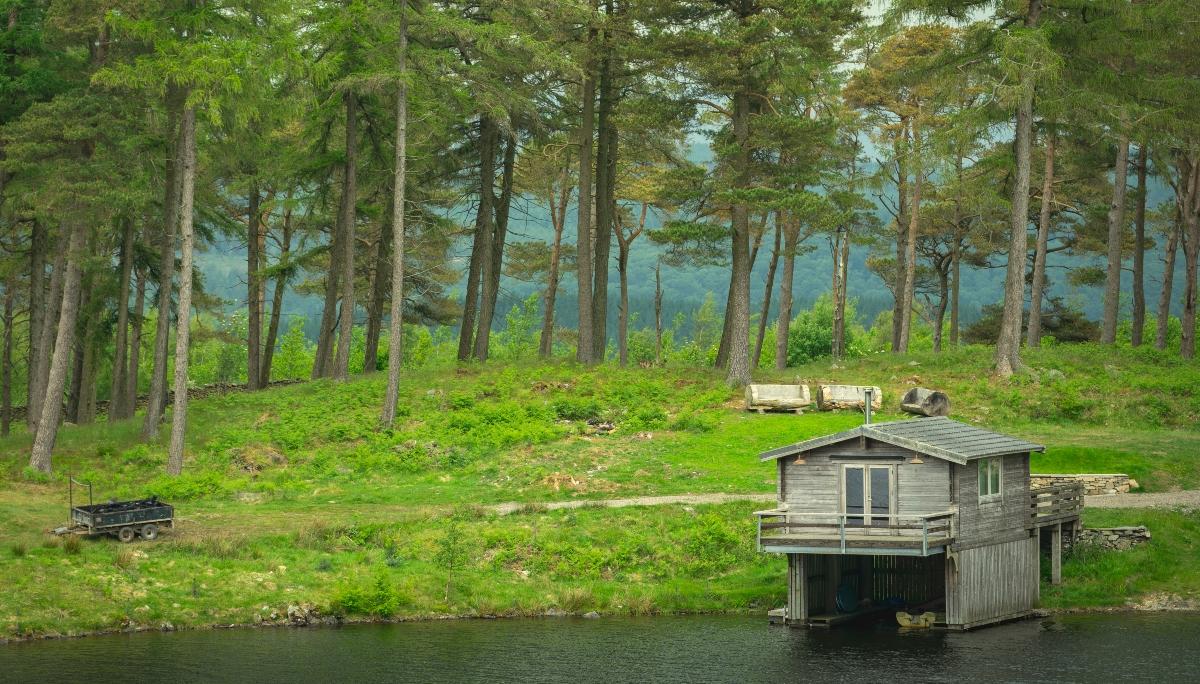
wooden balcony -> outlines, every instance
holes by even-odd
[[[1079,519],[1084,505],[1084,492],[1082,483],[1075,482],[1058,484],[1030,489],[1030,527],[1038,528]]]
[[[802,514],[776,509],[755,512],[758,522],[758,549],[763,552],[854,555],[886,555],[927,556],[941,553],[953,540],[955,512],[949,511],[920,515],[873,515],[868,523],[864,523],[862,515],[828,514]]]

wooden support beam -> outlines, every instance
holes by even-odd
[[[808,619],[807,592],[807,578],[805,554],[788,554],[788,590],[786,620],[787,624],[804,625]]]
[[[1051,529],[1052,542],[1051,543],[1051,559],[1052,563],[1051,576],[1052,584],[1056,585],[1061,584],[1061,566],[1062,544],[1063,539],[1062,530],[1062,524],[1061,522],[1054,525]]]

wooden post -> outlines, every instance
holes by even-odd
[[[836,614],[837,610],[836,599],[837,592],[841,579],[841,571],[840,556],[834,555],[828,555],[826,558],[826,583],[825,612],[831,615]]]
[[[1051,531],[1052,535],[1051,551],[1052,563],[1051,582],[1055,585],[1061,584],[1061,565],[1062,543],[1062,523],[1060,522],[1055,524]]]
[[[785,619],[788,625],[803,625],[807,623],[808,615],[808,605],[806,592],[807,574],[804,554],[788,554],[788,596]]]

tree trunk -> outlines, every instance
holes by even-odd
[[[493,234],[490,244],[490,253],[483,266],[478,327],[475,340],[474,357],[480,361],[487,361],[490,344],[490,334],[495,314],[503,262],[503,256],[513,189],[516,147],[518,143],[515,132],[506,142],[502,165],[501,179],[501,195],[495,207],[495,216]]]
[[[341,307],[339,313],[338,343],[332,376],[338,380],[348,380],[350,348],[352,344],[353,318],[355,307],[355,291],[354,284],[355,263],[354,259],[356,238],[355,234],[357,187],[356,181],[357,167],[357,97],[352,91],[346,94],[346,129],[344,178],[339,216],[342,235]]]
[[[961,246],[956,246],[952,259],[952,265],[953,281],[951,289],[950,318],[950,344],[958,347],[960,339],[960,299],[961,265]]]
[[[939,296],[938,305],[935,317],[935,325],[933,333],[933,349],[934,353],[940,353],[942,350],[943,328],[949,297],[949,272],[947,268],[940,263],[938,267],[939,285]]]
[[[607,343],[607,320],[608,288],[611,248],[615,219],[615,165],[617,149],[616,130],[604,110],[606,106],[611,109],[611,93],[606,94],[605,89],[612,90],[611,78],[602,74],[600,94],[601,114],[598,126],[598,152],[596,164],[596,215],[592,299],[593,357],[597,362],[605,359]]]
[[[618,351],[619,365],[624,368],[628,362],[627,338],[628,328],[628,265],[630,246],[628,241],[624,240],[618,235],[618,265],[620,293],[618,319]]]
[[[655,358],[656,364],[661,365],[663,362],[662,337],[663,339],[662,304],[663,292],[661,284],[661,263],[656,263],[655,270],[655,283],[656,287],[654,303],[655,305]]]
[[[735,273],[731,270],[726,302],[722,324],[722,334],[718,346],[714,366],[719,369],[728,369],[732,321],[729,314],[733,309],[734,305],[733,301],[736,295],[735,278]]]
[[[67,268],[67,250],[60,250],[55,259],[49,285],[49,296],[39,335],[38,352],[32,373],[35,377],[29,403],[27,409],[28,413],[27,420],[31,433],[35,433],[42,413],[42,402],[47,393],[47,384],[49,377],[51,360],[62,307],[65,276]]]
[[[74,424],[79,423],[79,411],[82,397],[85,354],[90,327],[90,317],[87,312],[90,305],[90,278],[85,278],[81,286],[80,302],[77,316],[85,321],[81,332],[76,335],[77,340],[72,352],[71,370],[67,396],[67,403],[65,411],[65,421]]]
[[[14,291],[12,279],[5,286],[5,291],[3,317],[3,334],[2,351],[0,351],[0,436],[8,436],[10,432],[12,409],[12,398],[11,394],[14,308]]]
[[[52,452],[61,420],[69,354],[74,346],[81,285],[81,260],[86,242],[83,224],[72,225],[64,264],[66,272],[62,279],[61,300],[53,350],[48,366],[47,381],[31,452],[30,467],[49,474],[52,469]]]
[[[1055,132],[1048,128],[1047,133],[1043,183],[1031,287],[1031,300],[1026,343],[1030,348],[1040,347],[1042,306],[1052,209],[1055,156]]]
[[[731,215],[732,231],[731,288],[733,293],[731,310],[726,313],[730,321],[729,361],[726,383],[731,386],[743,386],[751,382],[751,370],[749,364],[749,289],[750,271],[748,206],[740,199],[733,204]],[[734,97],[733,129],[736,146],[734,187],[738,190],[748,189],[750,185],[750,169],[751,155],[749,135],[750,101],[749,93],[744,89],[738,91]]]
[[[1145,227],[1146,220],[1148,156],[1146,142],[1139,144],[1139,158],[1137,168],[1137,189],[1134,227],[1135,226],[1133,265],[1131,345],[1136,347],[1142,345],[1146,314],[1144,265],[1146,244]]]
[[[117,315],[115,347],[108,415],[110,421],[126,418],[126,410],[124,404],[127,394],[124,386],[127,379],[129,299],[131,284],[134,243],[134,232],[132,220],[124,219],[122,227],[123,232],[120,259],[120,282],[117,303]]]
[[[38,220],[34,219],[31,223],[28,348],[26,368],[27,382],[26,394],[27,424],[33,425],[33,401],[37,375],[36,368],[44,352],[40,346],[43,323],[47,307],[46,295],[45,260],[47,249],[46,231]]]
[[[314,363],[311,376],[314,379],[328,377],[331,371],[333,342],[337,324],[337,303],[340,286],[342,249],[339,229],[335,226],[330,237],[329,256],[330,264],[325,276],[324,296],[322,314],[314,357]]]
[[[403,293],[405,242],[406,161],[407,133],[407,55],[408,39],[407,8],[406,3],[402,3],[398,58],[398,71],[400,75],[396,104],[396,124],[394,164],[392,219],[392,241],[391,302],[389,314],[389,340],[388,379],[380,422],[386,427],[391,427],[394,422],[398,398],[398,390],[403,358]]]
[[[282,269],[276,277],[267,337],[265,345],[261,373],[260,386],[267,387],[270,383],[274,352],[277,343],[284,297],[287,285],[288,276]],[[287,208],[284,213],[279,264],[283,265],[287,264],[290,258],[290,250],[292,235],[292,208]]]
[[[383,221],[373,260],[374,264],[373,274],[369,284],[371,295],[367,309],[367,321],[364,352],[363,373],[374,373],[378,368],[378,348],[382,330],[384,304],[389,283],[390,271],[390,254],[392,238],[392,227],[389,219]]]
[[[129,358],[127,376],[124,386],[126,395],[124,400],[125,418],[130,418],[135,415],[139,388],[140,362],[140,353],[142,345],[142,330],[144,318],[146,283],[146,273],[140,267],[137,271],[137,287],[135,296],[133,326],[129,347]]]
[[[474,349],[474,335],[479,302],[479,294],[484,263],[490,262],[491,242],[494,231],[493,189],[495,174],[495,149],[498,142],[498,127],[488,115],[482,115],[479,122],[480,170],[480,188],[473,242],[470,258],[458,352],[458,360],[463,361],[471,359]]]
[[[1187,171],[1186,178],[1180,178],[1179,189],[1187,188],[1182,197],[1177,193],[1176,202],[1183,220],[1184,232],[1185,279],[1184,304],[1181,319],[1182,327],[1181,356],[1186,359],[1193,359],[1195,354],[1198,255],[1200,257],[1200,155],[1185,154],[1182,164]]]
[[[1111,344],[1115,343],[1119,309],[1119,302],[1121,279],[1122,250],[1125,225],[1125,202],[1127,187],[1129,140],[1128,135],[1122,134],[1117,144],[1117,155],[1114,170],[1113,193],[1107,218],[1108,228],[1107,240],[1108,244],[1106,277],[1101,338],[1101,344]]]
[[[782,372],[787,366],[788,339],[793,302],[793,292],[794,270],[796,244],[798,237],[799,227],[792,219],[785,228],[784,246],[783,251],[784,258],[779,308],[777,322],[775,360],[775,369]]]
[[[593,203],[592,186],[592,152],[594,132],[595,86],[589,61],[585,66],[582,85],[582,112],[580,130],[580,148],[578,181],[577,260],[578,305],[579,316],[577,352],[577,362],[590,365],[596,361],[593,352],[594,328],[592,314],[593,285],[592,216]]]
[[[142,429],[142,437],[147,440],[154,437],[162,420],[166,395],[166,380],[172,285],[175,268],[175,244],[179,218],[179,200],[182,175],[177,158],[180,151],[182,127],[176,124],[177,115],[172,107],[169,111],[168,120],[172,138],[167,164],[164,210],[165,225],[160,248],[160,261],[157,300],[157,314],[153,366],[146,412]]]
[[[174,371],[174,402],[172,412],[172,427],[166,472],[170,475],[178,475],[182,472],[184,441],[187,417],[190,328],[194,236],[193,229],[193,215],[196,163],[195,109],[189,108],[183,112],[181,124],[181,137],[182,159],[179,220],[181,240],[181,258]]]
[[[848,298],[848,262],[850,254],[850,232],[848,228],[842,243],[842,253],[840,261],[840,280],[839,299],[837,303],[838,319],[835,328],[837,332],[839,341],[839,351],[844,356],[847,352],[845,338],[846,315]]]
[[[919,120],[915,118],[911,121],[912,143],[911,147],[913,172],[911,205],[909,209],[909,218],[905,241],[904,278],[904,296],[901,301],[902,305],[901,313],[899,343],[896,352],[908,353],[915,293],[916,257],[915,252],[919,226],[921,197],[923,186],[923,172],[921,160],[921,149],[922,141]]]
[[[1164,259],[1163,282],[1158,303],[1156,329],[1155,347],[1160,350],[1165,350],[1167,343],[1175,266],[1182,227],[1182,219],[1177,215],[1176,220],[1169,236],[1165,250]]]
[[[80,368],[80,388],[76,410],[75,423],[81,425],[93,423],[95,416],[96,378],[96,316],[86,316],[85,329],[82,342],[82,362]]]
[[[843,291],[846,285],[843,275],[842,250],[843,244],[849,241],[844,226],[836,231],[833,247],[833,281],[831,293],[833,312],[831,336],[831,357],[837,361],[844,357],[844,324]]]
[[[1024,288],[1027,252],[1028,198],[1030,177],[1033,109],[1033,94],[1030,88],[1021,95],[1017,109],[1014,142],[1016,168],[1010,214],[1010,239],[1004,296],[1004,304],[995,355],[996,372],[1001,377],[1007,378],[1023,367],[1020,355],[1022,313],[1024,305]],[[1041,0],[1031,0],[1024,22],[1026,28],[1036,27],[1042,8]]]
[[[551,252],[544,300],[543,324],[539,344],[539,355],[546,360],[552,356],[556,301],[560,275],[561,248],[566,216],[567,206],[571,192],[568,186],[569,169],[566,164],[569,164],[569,157],[559,174],[557,195],[558,201],[557,206],[550,206],[554,237]],[[552,198],[556,197],[556,191],[552,187],[547,196]]]
[[[260,366],[263,305],[261,278],[262,256],[260,251],[261,217],[260,203],[261,197],[257,183],[252,182],[249,190],[247,214],[247,314],[248,324],[247,347],[247,388],[252,391],[260,388],[261,374]]]
[[[781,250],[781,236],[782,230],[780,213],[776,211],[774,242],[766,279],[762,306],[752,361],[752,368],[759,367],[773,292],[775,275]]]
[[[894,299],[891,349],[894,353],[900,351],[902,329],[901,325],[903,305],[905,299],[906,249],[908,199],[908,171],[906,147],[909,147],[909,117],[901,117],[900,124],[902,133],[893,140],[893,148],[896,159],[897,175],[896,255],[896,265],[893,290]]]

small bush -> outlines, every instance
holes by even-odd
[[[10,547],[10,551],[13,556],[17,558],[24,557],[27,552],[27,546],[22,542],[13,542]]]
[[[389,617],[395,614],[401,604],[401,594],[385,575],[379,574],[370,586],[356,585],[346,586],[338,590],[331,604],[335,610],[351,615],[368,615],[378,617]]]
[[[128,549],[121,549],[117,554],[114,560],[114,565],[118,568],[124,570],[128,569],[134,565],[135,557],[132,550]]]
[[[717,426],[719,422],[718,417],[705,412],[687,412],[679,415],[670,423],[670,430],[691,432],[698,433],[705,433],[713,431]]]

